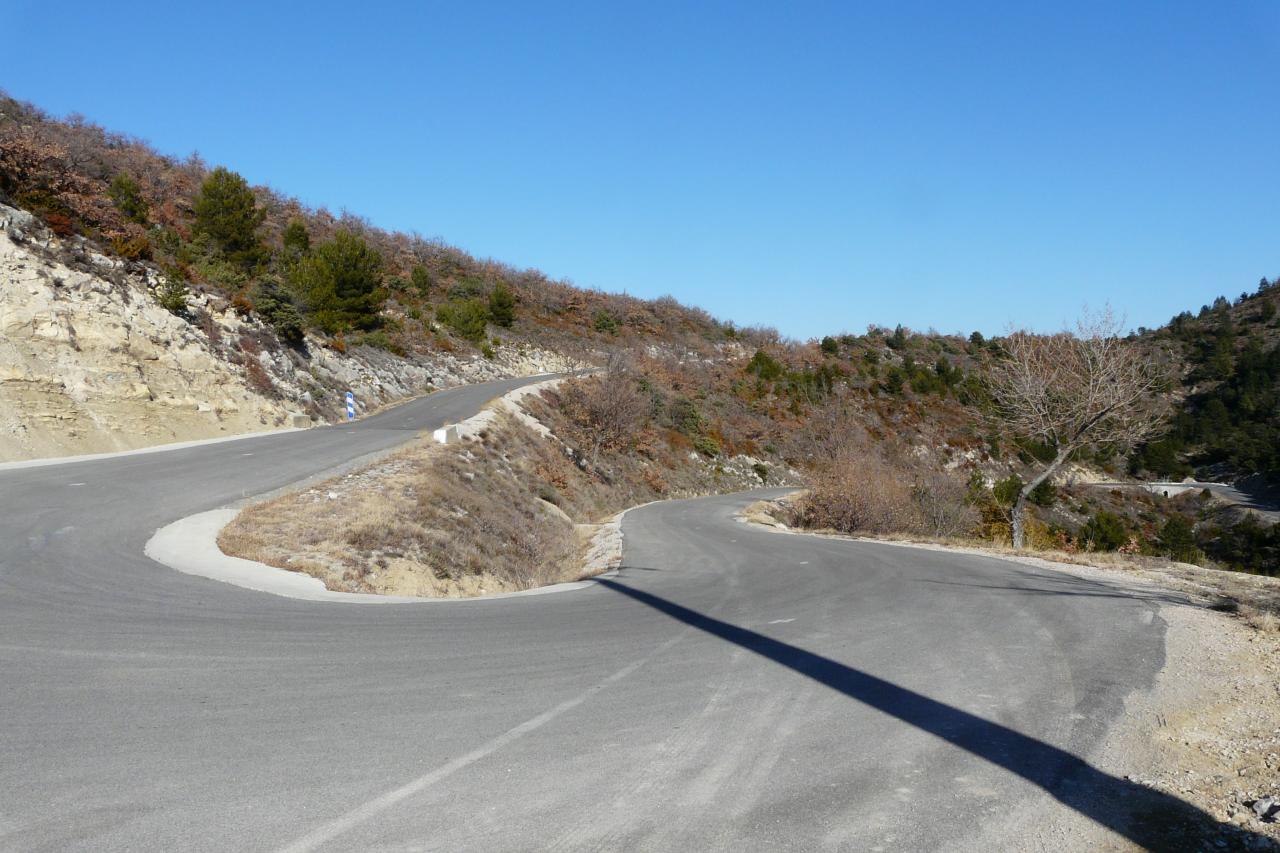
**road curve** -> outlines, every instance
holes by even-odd
[[[277,597],[173,572],[141,555],[150,533],[173,519],[268,491],[466,415],[519,380],[438,393],[350,425],[109,460],[0,471],[0,850],[656,850],[977,849],[1002,844],[1006,817],[1035,813],[1083,814],[1140,844],[1159,846],[1135,813],[1183,808],[1093,769],[1087,762],[1131,691],[1147,689],[1163,663],[1162,601],[1128,590],[987,558],[772,533],[733,520],[744,495],[651,505],[627,515],[624,569],[617,578],[564,594],[448,605],[360,608]]]

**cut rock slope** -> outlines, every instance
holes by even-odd
[[[27,213],[0,205],[0,461],[130,449],[170,442],[222,436],[340,419],[344,392],[352,389],[362,410],[442,386],[565,369],[565,361],[552,353],[530,349],[501,352],[494,360],[459,358],[447,352],[401,357],[363,346],[342,354],[311,341],[301,349],[284,348],[261,322],[238,315],[224,299],[193,293],[185,317],[166,311],[154,296],[161,275],[147,266],[102,256],[80,238],[58,238]]]

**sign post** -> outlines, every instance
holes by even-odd
[[[353,392],[349,391],[345,394],[346,408],[348,421],[354,420],[355,416],[355,400]]]

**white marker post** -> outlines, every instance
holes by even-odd
[[[345,396],[348,422],[354,420],[355,416],[355,400],[353,392],[347,391]]]

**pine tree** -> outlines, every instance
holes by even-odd
[[[204,181],[194,206],[195,218],[193,230],[196,234],[207,236],[227,260],[246,269],[250,269],[259,263],[263,255],[262,247],[256,231],[265,217],[265,212],[257,208],[255,195],[243,177],[223,167],[217,167]]]
[[[291,287],[301,300],[312,324],[330,334],[354,328],[366,329],[375,327],[378,322],[377,312],[385,295],[380,287],[382,258],[361,236],[344,230],[300,260],[290,272],[289,281]]]
[[[499,283],[490,294],[489,303],[489,312],[492,322],[499,327],[509,328],[514,323],[516,299],[511,290],[503,283]]]

